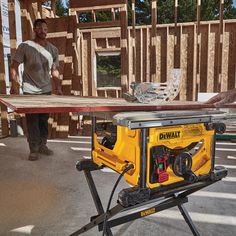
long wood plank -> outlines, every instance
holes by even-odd
[[[0,103],[4,104],[18,113],[49,113],[72,112],[110,112],[133,111],[150,111],[173,110],[188,110],[208,108],[214,108],[214,105],[197,102],[185,101],[159,102],[151,103],[147,104],[135,103],[131,103],[119,98],[107,98],[85,97],[67,96],[45,95],[16,95],[12,96],[6,95],[0,95]],[[236,104],[231,105],[236,109]]]

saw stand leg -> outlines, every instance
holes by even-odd
[[[92,176],[91,171],[102,169],[103,168],[98,166],[90,160],[81,160],[83,161],[79,161],[76,165],[77,170],[79,171],[83,171],[87,181],[96,209],[98,213],[98,215],[94,216],[91,217],[91,222],[99,216],[104,216],[105,212],[100,198]],[[85,226],[78,230],[72,234],[69,235],[71,236],[75,236],[87,231],[88,229],[92,228],[97,225],[95,223],[95,225],[87,227]],[[108,225],[106,228],[106,236],[113,236],[111,229],[110,229]]]
[[[190,228],[194,236],[200,236],[200,234],[194,224],[192,220],[187,211],[183,205],[184,204],[179,204],[178,207],[183,217]]]
[[[90,189],[91,194],[93,198],[94,203],[96,207],[98,214],[101,215],[104,213],[104,210],[99,196],[94,182],[90,171],[86,170],[85,169],[84,173],[86,177],[87,182]],[[113,236],[113,235],[110,228],[107,225],[106,230],[106,235],[109,236]]]

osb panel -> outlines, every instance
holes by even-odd
[[[216,36],[214,30],[212,30],[212,26],[210,25],[209,24],[209,28],[208,35],[209,33],[208,50],[208,63],[207,80],[207,91],[209,92],[213,92],[214,90],[214,75],[215,57],[216,54],[215,49],[215,45],[216,41],[215,38]]]
[[[228,73],[229,55],[229,43],[230,33],[227,31],[228,29],[224,32],[223,39],[223,44],[222,61],[222,70],[221,75],[222,73],[221,86],[221,91],[226,91],[228,86]]]
[[[236,35],[236,28],[234,24],[228,24],[230,25],[226,25],[226,32],[229,32],[229,45],[228,62],[228,88],[226,89],[232,89],[236,87],[235,78],[236,74],[235,73],[236,66],[235,62],[236,52],[236,39],[235,41]]]

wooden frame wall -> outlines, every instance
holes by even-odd
[[[86,1],[82,1],[70,0],[70,15],[73,15],[77,16],[78,26],[81,30],[85,28],[95,28],[108,27],[112,30],[113,27],[120,27],[116,30],[120,31],[118,38],[120,42],[119,48],[121,55],[121,88],[113,88],[116,90],[116,94],[118,94],[118,90],[122,90],[122,92],[126,92],[129,88],[129,84],[128,75],[129,74],[128,59],[129,52],[128,51],[128,31],[127,4],[127,0],[110,0]],[[95,55],[97,48],[95,37],[94,39],[90,32],[81,36],[82,42],[81,46],[80,55],[82,55],[81,65],[83,88],[83,95],[89,95],[96,96],[99,92],[100,89],[97,88],[96,83],[91,77],[94,78],[94,71],[93,64]],[[112,10],[112,20],[105,22],[96,22],[96,11],[103,10]],[[92,16],[92,22],[81,23],[78,16],[80,12],[86,12],[91,10]],[[105,36],[96,32],[96,38],[100,37],[102,42],[105,38],[106,49],[110,49],[108,37]],[[117,20],[115,16],[114,9],[119,10],[120,14],[120,19]],[[84,59],[84,55],[88,53],[90,55]],[[105,88],[105,96],[107,96],[107,91]],[[110,91],[114,89],[109,88]]]
[[[219,31],[219,21],[202,22],[197,27],[195,23],[189,23],[162,25],[157,25],[156,34],[156,53],[157,61],[155,78],[153,75],[150,64],[152,49],[152,33],[153,31],[152,26],[135,26],[135,48],[136,62],[132,56],[133,45],[132,41],[133,27],[128,27],[128,47],[129,57],[127,57],[130,72],[128,84],[133,81],[133,72],[136,66],[135,79],[136,82],[145,82],[149,81],[156,82],[165,82],[170,78],[171,70],[176,67],[182,69],[182,87],[179,98],[182,100],[197,100],[197,92],[216,92],[223,91],[235,87],[235,71],[236,65],[235,60],[230,60],[230,58],[235,58],[234,54],[236,49],[236,33],[236,20],[223,20],[223,32]],[[88,82],[93,80],[92,74],[93,68],[93,62],[89,58],[93,57],[91,49],[109,51],[120,50],[119,42],[120,32],[120,28],[110,28],[108,29],[89,29],[80,31],[81,46],[79,49],[82,56],[82,61],[81,65],[82,77],[86,83],[83,83],[83,93],[92,97],[92,85]],[[219,89],[216,82],[219,75],[221,75],[221,81]],[[224,43],[219,47],[218,38]],[[219,61],[218,53],[219,49],[222,54]],[[217,67],[222,68],[218,73]],[[113,42],[113,46],[111,47],[109,42]]]

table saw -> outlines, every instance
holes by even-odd
[[[92,121],[92,148],[91,153],[92,159],[79,161],[75,167],[80,171],[84,171],[98,214],[92,217],[89,223],[70,235],[77,235],[83,233],[96,226],[107,235],[112,235],[111,228],[129,221],[139,218],[176,206],[178,207],[194,235],[200,235],[183,205],[188,199],[188,195],[214,183],[227,176],[227,170],[223,167],[215,167],[215,133],[224,133],[225,129],[224,121],[236,118],[234,115],[229,115],[215,109],[214,105],[195,102],[183,102],[177,101],[146,104],[139,104],[129,103],[122,99],[111,99],[57,96],[39,96],[26,96],[1,96],[0,101],[15,111],[21,113],[65,112],[69,111],[90,114]],[[110,209],[110,202],[105,212],[91,173],[105,167],[110,168],[124,177],[129,187],[120,191],[117,198],[117,205]],[[224,107],[236,108],[235,104],[229,104]],[[111,219],[123,212],[127,212],[125,215]],[[97,122],[97,118],[107,119],[103,122]]]

